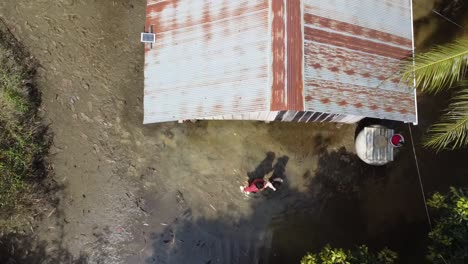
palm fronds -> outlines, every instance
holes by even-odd
[[[424,146],[435,149],[439,151],[448,148],[453,150],[454,149],[468,146],[468,89],[464,89],[456,93],[451,104],[449,105],[446,113],[442,115],[441,120],[430,128],[428,136],[425,139]]]
[[[437,93],[444,89],[449,88],[455,83],[463,79],[466,74],[468,63],[468,39],[463,39],[442,46],[438,46],[427,52],[415,56],[414,61],[410,61],[404,68],[403,73],[403,78],[408,84],[413,85],[413,81],[416,80],[416,87],[424,92],[433,93]]]

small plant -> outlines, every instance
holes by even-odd
[[[376,253],[369,252],[368,247],[363,245],[352,251],[339,248],[333,248],[329,245],[327,245],[318,253],[309,253],[301,259],[301,264],[391,264],[396,263],[397,257],[396,253],[386,248]]]

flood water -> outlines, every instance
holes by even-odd
[[[34,238],[45,247],[38,258],[55,259],[52,255],[66,252],[74,259],[86,259],[90,263],[297,263],[308,250],[316,250],[327,244],[348,248],[365,242],[374,250],[386,246],[400,253],[400,263],[422,263],[428,228],[412,151],[409,147],[403,149],[392,164],[384,167],[371,167],[361,163],[353,152],[355,126],[334,124],[298,124],[247,122],[204,122],[142,126],[143,65],[143,50],[138,37],[144,24],[145,0],[124,1],[64,0],[5,0],[0,2],[0,14],[10,26],[12,31],[41,63],[38,75],[38,83],[43,93],[43,112],[55,135],[53,153],[54,180],[65,185],[57,211],[38,226]],[[468,180],[467,151],[436,153],[420,148],[420,138],[447,102],[447,94],[437,97],[420,97],[420,126],[413,128],[426,194],[447,190],[450,185],[466,185]],[[421,50],[432,43],[444,43],[460,33],[460,29],[428,10],[416,23],[416,42]],[[285,180],[276,192],[268,191],[245,198],[238,188],[248,180],[249,175],[260,177],[270,170]],[[402,125],[397,129],[409,139],[408,126]],[[432,1],[419,1],[415,8],[421,8]],[[452,19],[463,24],[461,15]]]

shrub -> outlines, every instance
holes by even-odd
[[[396,263],[397,255],[396,253],[386,248],[376,253],[373,253],[369,251],[368,247],[363,245],[359,247],[352,251],[339,248],[333,248],[329,245],[327,245],[318,253],[309,253],[301,259],[301,264],[391,264]]]
[[[42,160],[47,153],[49,143],[45,136],[46,129],[41,124],[40,120],[37,116],[37,109],[40,100],[32,85],[35,72],[35,61],[25,53],[4,24],[0,20],[0,209],[7,210],[15,207],[21,199],[21,193],[28,188],[30,180],[39,175],[43,175]]]

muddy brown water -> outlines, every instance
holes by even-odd
[[[67,259],[86,260],[90,263],[297,263],[302,255],[330,243],[335,246],[349,247],[359,243],[369,243],[373,249],[387,246],[401,253],[402,263],[416,263],[424,253],[424,237],[428,229],[412,155],[410,148],[405,148],[394,163],[386,167],[369,167],[359,162],[353,152],[354,126],[331,124],[297,124],[246,122],[204,122],[181,124],[142,125],[143,69],[143,47],[139,42],[139,36],[144,24],[145,0],[124,1],[70,0],[5,0],[0,2],[0,16],[5,19],[14,33],[41,63],[37,81],[43,93],[42,112],[55,135],[51,154],[55,180],[65,186],[59,207],[53,212],[43,212],[46,216],[32,239],[44,247],[37,259],[57,260],[54,255],[66,253]],[[444,153],[437,155],[417,147],[427,193],[466,183],[467,176],[466,152]],[[246,198],[238,188],[248,180],[247,172],[261,173],[257,166],[275,166],[277,160],[288,156],[287,163],[274,168],[286,181],[276,192],[269,191]],[[435,16],[426,14],[418,23],[418,39],[421,46],[438,33],[441,41],[453,35],[440,35],[439,26],[453,28]],[[415,131],[417,139],[438,114],[435,110],[446,101],[423,98],[420,105],[421,125]],[[263,162],[269,150],[276,155],[274,162]],[[406,126],[400,129],[408,136]]]

